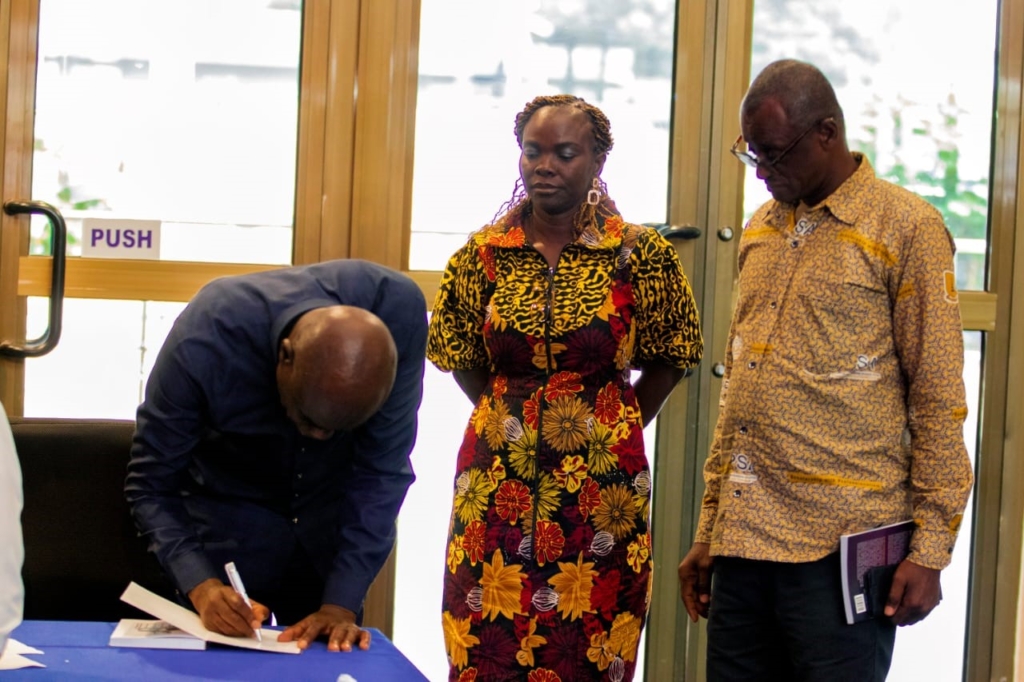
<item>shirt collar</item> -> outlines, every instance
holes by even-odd
[[[823,208],[827,209],[834,217],[846,224],[855,224],[860,215],[860,211],[858,197],[862,197],[865,189],[876,177],[874,170],[866,156],[859,152],[852,152],[858,166],[854,173],[844,181],[841,185],[822,201],[808,209],[808,213]],[[774,205],[770,208],[770,223],[777,226],[787,225],[794,209],[794,204],[773,201]]]
[[[597,250],[616,249],[622,244],[624,232],[627,227],[619,213],[604,215],[599,212],[594,220],[584,227],[573,243],[584,248]],[[473,239],[477,245],[500,248],[519,249],[528,247],[522,225],[522,213],[517,209],[513,209],[494,223],[483,228],[474,235]]]
[[[296,319],[310,310],[339,305],[337,300],[318,298],[310,298],[294,304],[285,309],[275,318],[271,328],[270,340],[273,356],[277,357],[279,344],[284,333]]]

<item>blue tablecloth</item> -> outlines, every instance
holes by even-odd
[[[317,680],[335,682],[340,674],[346,673],[359,682],[415,682],[427,680],[381,632],[371,629],[373,637],[369,651],[328,652],[324,642],[319,641],[299,655],[269,653],[210,644],[205,651],[170,650],[108,647],[108,641],[115,623],[49,621],[26,621],[11,634],[13,638],[44,651],[43,655],[27,656],[44,664],[47,668],[29,668],[1,673],[3,680],[40,680],[44,678],[67,680],[132,680],[145,682],[199,680]]]

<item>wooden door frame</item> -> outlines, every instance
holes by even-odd
[[[9,200],[29,200],[31,191],[31,162],[33,151],[35,71],[39,10],[38,0],[11,0],[0,4],[0,32],[5,38],[0,44],[6,47],[0,53],[0,149],[0,204]],[[27,216],[10,216],[0,213],[0,300],[15,300],[18,283],[18,269],[20,257],[28,253],[29,221]],[[9,416],[20,416],[23,412],[24,360],[0,355],[0,398]],[[15,306],[0,305],[0,340],[20,343],[24,341],[26,304],[22,297]]]

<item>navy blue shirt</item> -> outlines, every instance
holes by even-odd
[[[359,612],[368,588],[393,547],[396,517],[414,475],[408,458],[415,439],[424,367],[427,308],[418,286],[402,274],[365,261],[345,260],[219,279],[205,286],[179,316],[158,356],[140,407],[126,483],[126,495],[136,523],[160,562],[184,595],[207,578],[225,579],[223,564],[234,560],[249,592],[255,595],[277,588],[295,552],[305,550],[324,585],[323,602]],[[399,350],[395,385],[383,407],[365,425],[322,442],[302,437],[282,408],[275,376],[279,341],[298,316],[310,310],[340,304],[363,308],[376,314],[388,327]]]

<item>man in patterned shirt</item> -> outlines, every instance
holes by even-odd
[[[691,619],[708,617],[708,680],[884,680],[890,666],[896,627],[924,619],[940,600],[940,571],[948,564],[973,479],[961,429],[966,414],[961,323],[953,274],[953,242],[938,211],[912,193],[877,178],[868,160],[846,146],[843,114],[830,84],[817,67],[786,59],[767,66],[753,82],[741,106],[741,136],[731,150],[764,181],[774,198],[759,209],[745,228],[739,248],[739,295],[730,331],[719,419],[704,473],[706,489],[694,545],[679,567],[682,597]],[[841,535],[909,519],[916,521],[908,558],[897,567],[882,617],[847,626],[842,601],[838,548]]]

